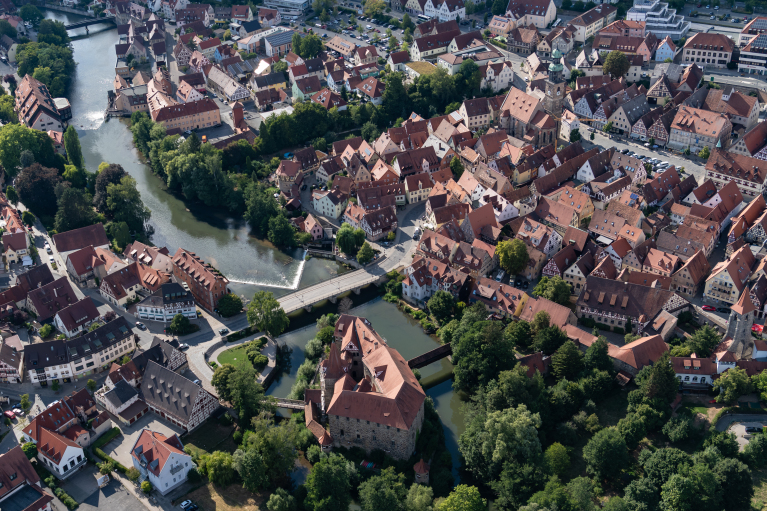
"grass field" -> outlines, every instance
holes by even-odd
[[[761,470],[757,471],[753,471],[752,475],[754,492],[754,496],[752,500],[752,509],[758,511],[767,509],[767,470]]]
[[[220,366],[227,363],[236,367],[242,365],[249,365],[250,363],[246,355],[247,343],[246,343],[239,346],[231,348],[223,352],[219,355],[217,360]]]
[[[208,421],[190,434],[184,436],[182,440],[185,446],[189,446],[195,454],[200,455],[207,454],[216,451],[221,451],[233,453],[237,447],[232,437],[235,429],[234,426],[223,426],[211,418]]]

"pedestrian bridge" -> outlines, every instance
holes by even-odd
[[[444,358],[452,355],[452,348],[450,343],[447,343],[419,356],[409,360],[408,365],[411,369],[415,369],[424,367]]]
[[[116,24],[115,17],[105,17],[103,18],[97,18],[89,19],[65,25],[65,30],[71,30],[79,28],[88,27],[93,25],[104,24]]]
[[[277,407],[290,409],[297,410],[304,410],[305,402],[300,400],[295,400],[283,398],[276,398],[276,403]]]

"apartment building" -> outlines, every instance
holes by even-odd
[[[734,41],[727,36],[722,34],[712,33],[704,33],[700,32],[695,34],[686,41],[682,50],[682,60],[685,64],[694,62],[698,64],[702,67],[709,68],[724,69],[731,60],[735,45]]]
[[[732,129],[732,123],[724,114],[683,106],[678,111],[671,125],[671,131],[667,146],[681,151],[688,148],[692,152],[697,153],[704,147],[712,148],[717,147],[727,147]]]

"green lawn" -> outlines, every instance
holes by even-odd
[[[752,500],[752,509],[758,511],[765,509],[767,506],[767,471],[763,470],[752,471],[752,476],[754,492],[754,496]]]
[[[219,355],[217,360],[220,366],[227,363],[236,367],[244,364],[249,365],[250,363],[246,354],[247,343],[243,344],[229,349],[223,352]]]
[[[233,453],[237,447],[232,437],[235,430],[234,426],[223,426],[213,419],[209,419],[207,422],[191,433],[181,438],[185,446],[189,446],[193,452],[200,455],[210,453],[214,451],[221,451]]]

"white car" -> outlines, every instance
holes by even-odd
[[[185,500],[180,504],[181,509],[185,509],[192,505],[192,501],[190,500]]]
[[[49,261],[50,263],[54,263],[55,261],[54,262],[54,257],[51,255],[49,255]]]

